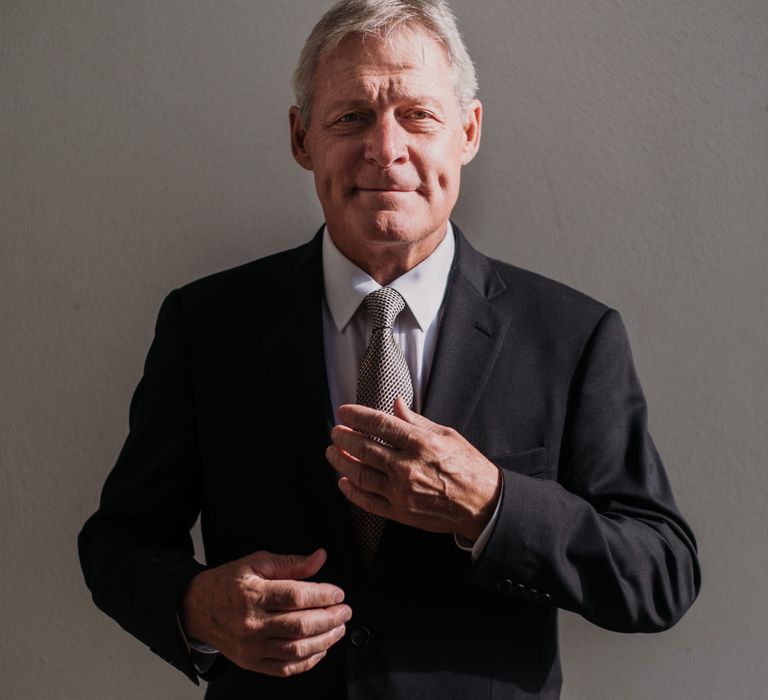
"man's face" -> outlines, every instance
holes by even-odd
[[[394,33],[387,41],[350,36],[318,63],[309,126],[304,126],[296,108],[291,109],[292,152],[299,163],[314,174],[316,188],[333,241],[346,256],[365,269],[380,255],[406,255],[411,267],[429,254],[444,236],[446,224],[459,193],[461,167],[472,159],[479,145],[481,106],[477,100],[463,119],[453,89],[452,78],[444,49],[433,39],[417,31],[407,29]]]

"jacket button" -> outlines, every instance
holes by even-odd
[[[513,585],[515,586],[509,591],[510,595],[520,598],[521,597],[525,597],[527,589],[523,584],[518,584]]]
[[[526,588],[523,592],[523,597],[528,600],[532,600],[533,601],[538,600],[539,594],[537,590],[532,588]]]
[[[543,593],[539,595],[539,601],[543,603],[550,603],[552,599],[550,594],[546,593]]]
[[[371,632],[366,626],[360,626],[352,629],[349,636],[350,642],[355,648],[362,648],[368,645],[371,639]]]
[[[502,579],[497,583],[496,587],[499,591],[507,593],[511,593],[513,586],[513,582],[509,579]]]

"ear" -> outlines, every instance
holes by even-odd
[[[311,158],[306,148],[306,140],[307,130],[304,125],[298,106],[292,106],[289,111],[291,146],[292,153],[294,158],[299,165],[307,170],[313,170]]]
[[[476,99],[471,103],[463,124],[464,141],[462,149],[462,165],[466,165],[473,159],[479,148],[481,136],[482,118],[483,110],[482,103]]]

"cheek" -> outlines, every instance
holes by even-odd
[[[460,182],[460,177],[461,167],[451,163],[439,171],[437,179],[441,192],[447,196],[453,196],[458,190]]]
[[[452,143],[450,144],[444,144],[442,149],[438,148],[431,150],[427,157],[427,162],[431,177],[430,178],[436,185],[440,193],[445,194],[449,194],[456,190],[458,186],[461,167],[461,155]]]
[[[332,165],[326,162],[323,167],[315,170],[316,181],[319,189],[330,195],[334,195],[340,191],[342,183],[344,179],[344,170],[330,166]]]
[[[332,187],[334,183],[346,180],[351,172],[353,165],[353,156],[348,148],[332,147],[324,143],[315,144],[313,155],[313,169],[316,177],[327,187]]]

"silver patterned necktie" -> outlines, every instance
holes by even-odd
[[[413,403],[413,387],[410,374],[404,355],[394,339],[392,328],[397,317],[405,307],[405,302],[398,292],[388,287],[384,287],[367,295],[362,303],[371,321],[372,329],[370,341],[362,360],[358,376],[356,403],[392,414],[395,400],[400,395],[410,407]],[[351,512],[354,529],[358,539],[363,560],[368,567],[372,563],[386,520],[351,504]]]

